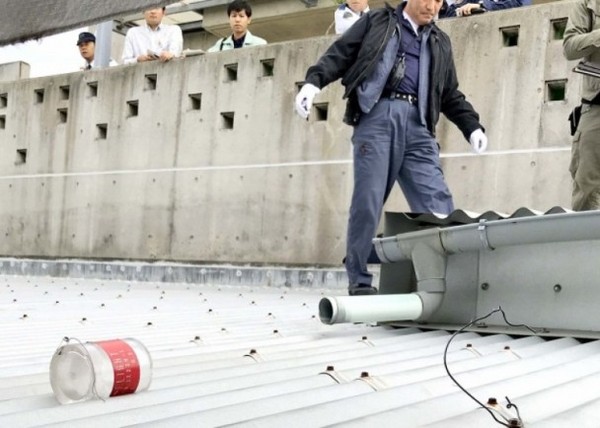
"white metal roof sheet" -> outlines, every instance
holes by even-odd
[[[423,223],[442,226],[449,226],[459,224],[465,224],[476,223],[482,220],[486,221],[527,217],[569,213],[574,211],[559,206],[555,206],[544,212],[524,207],[519,208],[510,214],[492,210],[490,210],[480,213],[459,209],[455,210],[449,214],[425,213],[395,212],[389,212],[385,213],[399,216],[409,222]]]
[[[398,329],[360,324],[322,325],[317,318],[318,302],[323,294],[340,294],[345,290],[273,287],[223,286],[17,276],[0,276],[0,319],[3,345],[0,349],[0,427],[57,426],[84,427],[147,426],[408,426],[498,426],[495,422],[450,380],[442,365],[442,355],[451,333],[441,330]],[[572,338],[511,337],[503,334],[482,335],[466,331],[453,340],[448,357],[450,369],[461,384],[482,401],[495,396],[502,405],[507,395],[517,406],[527,427],[561,426],[567,421],[574,426],[595,426],[591,416],[600,412],[600,341],[581,342]],[[86,341],[134,337],[147,347],[155,364],[149,390],[102,400],[98,399],[63,406],[55,400],[49,381],[49,362],[64,336]],[[503,408],[506,415],[515,414]]]

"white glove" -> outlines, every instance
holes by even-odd
[[[315,86],[307,82],[301,89],[295,99],[295,109],[298,114],[304,119],[308,119],[309,114],[313,103],[314,98],[321,90]]]
[[[472,147],[472,149],[475,153],[480,154],[486,151],[488,143],[488,140],[482,129],[478,129],[473,131],[470,136],[469,141]]]

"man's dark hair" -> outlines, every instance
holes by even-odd
[[[252,9],[248,2],[244,0],[234,0],[228,5],[227,12],[227,16],[230,16],[232,12],[236,12],[245,11],[246,16],[251,17],[252,13]]]

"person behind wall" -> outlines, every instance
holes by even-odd
[[[364,14],[369,12],[368,0],[348,0],[348,1],[340,5],[336,10],[334,14],[335,28],[336,34],[342,34]]]
[[[176,25],[163,24],[162,21],[166,13],[166,7],[150,9],[143,12],[145,21],[143,25],[129,29],[126,35],[124,49],[122,57],[124,64],[130,64],[138,62],[142,62],[158,60],[162,62],[166,62],[181,56],[183,45],[183,38],[181,28]]]
[[[574,211],[579,211],[600,209],[600,78],[584,75],[582,79],[581,90],[582,101],[580,117],[573,136],[570,167],[569,168],[573,180],[572,199],[572,207]],[[600,64],[600,22],[596,17],[596,11],[600,9],[600,0],[578,0],[572,4],[564,34],[563,43],[563,51],[567,60],[578,60],[583,59],[593,63]]]
[[[442,0],[408,0],[398,6],[372,10],[340,36],[306,73],[305,83],[295,99],[296,112],[304,119],[308,119],[314,97],[327,85],[341,77],[345,90],[344,97],[348,99],[344,121],[354,127],[352,139],[353,151],[354,186],[349,214],[345,266],[348,274],[350,295],[377,294],[377,289],[372,284],[372,275],[366,267],[384,204],[395,182],[399,183],[412,211],[418,213],[430,212],[448,214],[454,210],[453,200],[443,175],[439,154],[439,147],[435,139],[435,128],[441,112],[457,125],[476,153],[485,152],[488,142],[477,113],[459,90],[449,36],[432,23],[442,4]]]
[[[468,16],[489,11],[503,10],[513,8],[524,6],[531,5],[531,0],[444,0],[444,3],[439,13],[439,18],[448,18],[453,17]]]
[[[219,39],[207,52],[214,52],[252,46],[267,44],[266,40],[253,35],[247,28],[251,22],[252,10],[250,5],[247,1],[239,0],[235,0],[228,5],[227,9],[227,13],[232,34],[228,37]]]
[[[77,44],[80,54],[85,61],[85,63],[81,69],[85,71],[93,69],[94,58],[95,54],[95,45],[96,39],[93,33],[87,32],[81,32],[78,37]]]

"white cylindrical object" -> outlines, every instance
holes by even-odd
[[[420,297],[415,294],[395,294],[391,295],[355,296],[325,297],[319,302],[319,316],[321,321],[325,324],[331,324],[349,322],[376,322],[416,320],[421,316],[423,309],[423,304]]]
[[[50,364],[50,380],[52,388],[58,401],[62,404],[74,403],[94,398],[106,399],[113,396],[129,394],[148,389],[152,376],[152,361],[149,353],[145,346],[137,340],[132,338],[82,343],[68,343],[58,348],[53,357]]]

